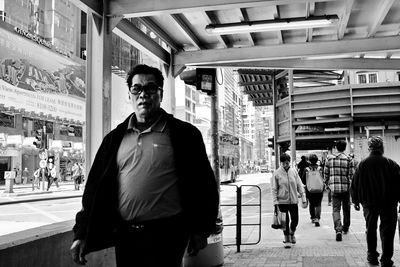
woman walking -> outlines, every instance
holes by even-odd
[[[306,198],[303,184],[295,168],[290,167],[290,161],[291,159],[289,155],[284,153],[280,157],[280,161],[281,165],[274,173],[271,180],[271,187],[274,207],[282,212],[286,213],[286,225],[283,230],[284,236],[284,248],[290,248],[292,244],[296,244],[295,232],[299,221],[298,204],[298,194],[300,194],[303,203],[306,203]]]

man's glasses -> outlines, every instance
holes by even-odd
[[[145,85],[136,84],[130,87],[129,89],[130,93],[136,96],[140,95],[143,91],[148,94],[153,95],[151,94],[156,94],[158,91],[163,89],[156,84],[154,83],[150,83]]]

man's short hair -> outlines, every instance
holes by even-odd
[[[290,155],[286,154],[288,153],[282,153],[284,154],[280,155],[280,162],[290,161],[291,159]]]
[[[156,84],[162,88],[164,82],[164,78],[161,71],[159,69],[143,64],[139,64],[135,66],[128,72],[127,79],[126,79],[128,87],[129,89],[132,85],[132,80],[135,75],[140,74],[150,74],[154,75]]]
[[[302,155],[301,158],[301,160],[306,160],[306,156]]]
[[[309,160],[311,164],[316,164],[318,160],[318,158],[316,154],[312,154],[309,156]]]
[[[335,145],[338,151],[343,152],[346,148],[347,144],[346,141],[342,140],[337,140],[339,141],[336,141]]]
[[[379,151],[383,150],[383,141],[382,137],[378,136],[373,136],[368,139],[368,146],[371,151]]]

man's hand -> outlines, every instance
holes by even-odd
[[[195,234],[190,237],[190,238],[187,250],[189,256],[195,256],[198,254],[199,250],[205,248],[207,245],[207,238],[199,235],[195,235]]]
[[[85,242],[84,240],[75,240],[72,245],[70,249],[70,251],[72,258],[74,262],[80,265],[85,265],[86,261],[87,262],[84,255],[83,254],[83,250]]]
[[[360,208],[359,204],[354,204],[354,208],[357,212],[358,210],[359,212]]]

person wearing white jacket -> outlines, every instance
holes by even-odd
[[[300,194],[303,204],[306,204],[306,199],[304,187],[296,169],[290,166],[291,157],[285,153],[280,156],[281,165],[273,174],[271,181],[271,187],[273,202],[275,209],[279,208],[280,211],[286,213],[286,226],[283,230],[284,236],[284,248],[290,248],[292,244],[296,244],[295,232],[299,221],[298,204],[298,195]]]

